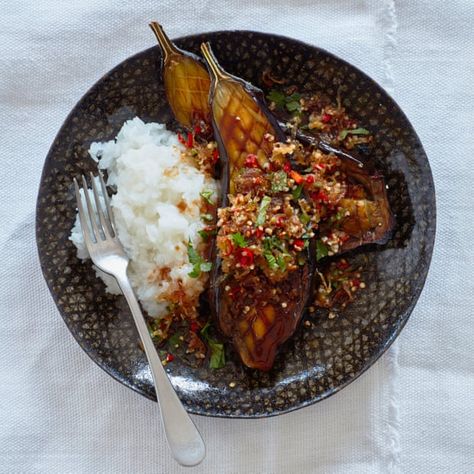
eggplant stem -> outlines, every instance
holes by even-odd
[[[360,160],[356,157],[345,151],[339,148],[334,147],[325,141],[317,138],[313,136],[310,136],[297,130],[295,138],[304,143],[313,145],[322,151],[326,153],[332,153],[340,158],[345,159],[355,164],[360,168],[365,168],[365,164]],[[282,121],[278,121],[279,126],[287,132],[288,128]]]
[[[230,77],[222,68],[217,61],[213,53],[209,42],[201,43],[201,50],[206,61],[209,66],[211,74],[214,76],[216,82],[220,80],[226,79]]]
[[[163,53],[164,62],[167,62],[170,57],[174,54],[179,54],[179,52],[175,46],[171,41],[164,31],[162,27],[158,22],[152,21],[149,25],[155,35]]]

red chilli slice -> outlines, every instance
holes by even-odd
[[[254,254],[251,249],[245,248],[240,248],[238,254],[238,260],[241,266],[246,267],[251,266],[254,262]]]

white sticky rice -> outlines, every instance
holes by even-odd
[[[130,259],[128,274],[134,289],[144,309],[153,317],[165,316],[167,305],[166,295],[181,285],[190,299],[201,293],[205,282],[203,278],[192,278],[187,274],[193,270],[188,260],[187,247],[189,239],[197,249],[202,247],[202,239],[198,233],[204,226],[200,218],[202,200],[199,194],[206,189],[216,191],[216,183],[197,169],[194,163],[181,156],[182,147],[175,134],[167,130],[163,124],[153,123],[146,124],[137,117],[124,124],[116,139],[103,143],[92,143],[89,152],[92,158],[97,161],[99,168],[108,171],[108,184],[118,190],[111,200],[118,236]],[[84,260],[89,258],[83,239],[78,216],[69,237],[77,248],[77,256]],[[96,269],[97,274],[103,279],[110,293],[119,293],[115,280]],[[156,277],[164,269],[166,278],[162,279]]]

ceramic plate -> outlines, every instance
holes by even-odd
[[[354,252],[352,259],[364,266],[364,279],[368,287],[359,293],[356,301],[331,320],[324,310],[310,318],[311,326],[302,325],[278,356],[274,368],[266,374],[244,368],[229,348],[229,361],[224,369],[192,368],[178,357],[167,367],[173,384],[189,412],[203,415],[252,418],[280,414],[320,401],[346,386],[371,366],[391,344],[405,324],[416,302],[425,281],[433,248],[435,231],[435,195],[429,163],[416,133],[399,107],[375,82],[353,66],[325,51],[289,38],[253,32],[225,31],[190,36],[176,40],[178,47],[198,53],[202,41],[210,41],[218,59],[226,70],[266,90],[260,76],[266,68],[277,77],[287,77],[302,91],[324,91],[335,100],[338,89],[342,92],[343,102],[349,114],[375,133],[374,161],[385,175],[390,202],[396,217],[396,226],[392,240],[385,246],[369,246]],[[124,121],[138,115],[145,121],[167,122],[172,129],[175,125],[166,102],[160,71],[160,49],[153,47],[125,60],[96,83],[70,113],[55,140],[45,162],[37,203],[37,241],[43,273],[60,312],[72,334],[91,358],[113,377],[148,398],[155,398],[149,366],[138,344],[138,337],[124,298],[107,295],[101,282],[95,276],[90,264],[81,263],[68,236],[75,217],[75,203],[72,178],[96,168],[87,151],[92,141],[114,139]]]

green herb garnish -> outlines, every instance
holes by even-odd
[[[286,100],[286,107],[289,112],[294,112],[298,113],[301,112],[301,105],[300,103],[301,95],[297,93],[295,93],[285,98]]]
[[[188,244],[188,248],[187,246],[189,262],[194,265],[194,264],[202,262],[202,258],[194,248],[191,241],[189,239]]]
[[[199,230],[198,233],[201,237],[202,239],[207,240],[208,240],[210,236],[213,236],[217,234],[217,231],[215,230],[209,230],[211,231],[203,230]]]
[[[263,196],[258,213],[256,221],[256,225],[259,226],[263,225],[265,222],[267,210],[270,204],[271,200],[271,198],[267,196]]]
[[[286,108],[289,112],[296,113],[301,113],[301,106],[300,102],[301,96],[299,93],[294,93],[288,96],[277,90],[273,89],[267,94],[267,99],[275,104],[278,108]]]
[[[178,347],[179,347],[181,341],[179,335],[176,333],[175,332],[168,340],[168,345],[170,349],[170,350],[175,349]]]
[[[233,241],[238,247],[242,247],[243,248],[248,246],[248,244],[244,236],[239,232],[237,233],[231,234],[231,237]]]
[[[188,257],[189,261],[193,266],[193,270],[187,274],[193,278],[198,278],[201,274],[201,272],[209,272],[212,267],[212,263],[205,261],[192,245],[191,241],[189,241],[187,249],[188,251]]]
[[[316,260],[318,261],[320,260],[328,255],[328,249],[326,245],[320,240],[317,240],[316,243]]]
[[[192,278],[198,278],[200,275],[201,274],[200,267],[198,267],[194,266],[192,271],[187,274]]]
[[[276,248],[280,251],[284,253],[286,253],[286,249],[284,244],[278,237],[274,236],[270,237],[268,237],[264,238],[263,244],[265,250],[270,251]]]
[[[273,89],[268,93],[267,98],[270,102],[274,102],[276,106],[282,108],[285,106],[286,100],[286,96],[281,92],[277,90]]]
[[[277,260],[271,251],[267,250],[265,250],[263,254],[267,262],[270,269],[273,270],[277,270],[279,267],[279,263],[278,265]]]
[[[201,192],[200,195],[208,204],[212,205],[214,204],[210,199],[213,194],[213,191],[211,190],[205,190]]]
[[[285,255],[278,255],[277,259],[276,257],[276,261],[278,265],[278,266],[283,273],[286,269],[286,262],[284,256]]]
[[[345,129],[340,132],[338,136],[339,140],[344,140],[347,136],[348,134],[357,135],[367,135],[371,133],[366,129],[364,128],[357,128],[355,129]]]
[[[225,356],[224,345],[214,340],[208,340],[208,344],[211,350],[211,354],[209,364],[210,369],[217,369],[221,368],[225,366]]]
[[[263,240],[264,250],[263,254],[271,270],[278,270],[285,271],[287,266],[285,258],[287,257],[291,257],[286,248],[285,243],[273,235],[272,237],[267,237]],[[274,250],[276,250],[278,254],[276,257],[274,254]]]
[[[300,221],[305,225],[309,223],[311,219],[309,215],[307,213],[303,212],[299,217]]]
[[[209,367],[212,369],[217,369],[221,368],[225,366],[225,356],[224,345],[213,338],[209,334],[210,323],[208,321],[205,326],[201,329],[200,333],[202,337],[206,342],[210,350],[211,354],[210,353]]]
[[[304,185],[300,184],[292,191],[292,196],[294,200],[298,200],[302,194],[303,186]]]

